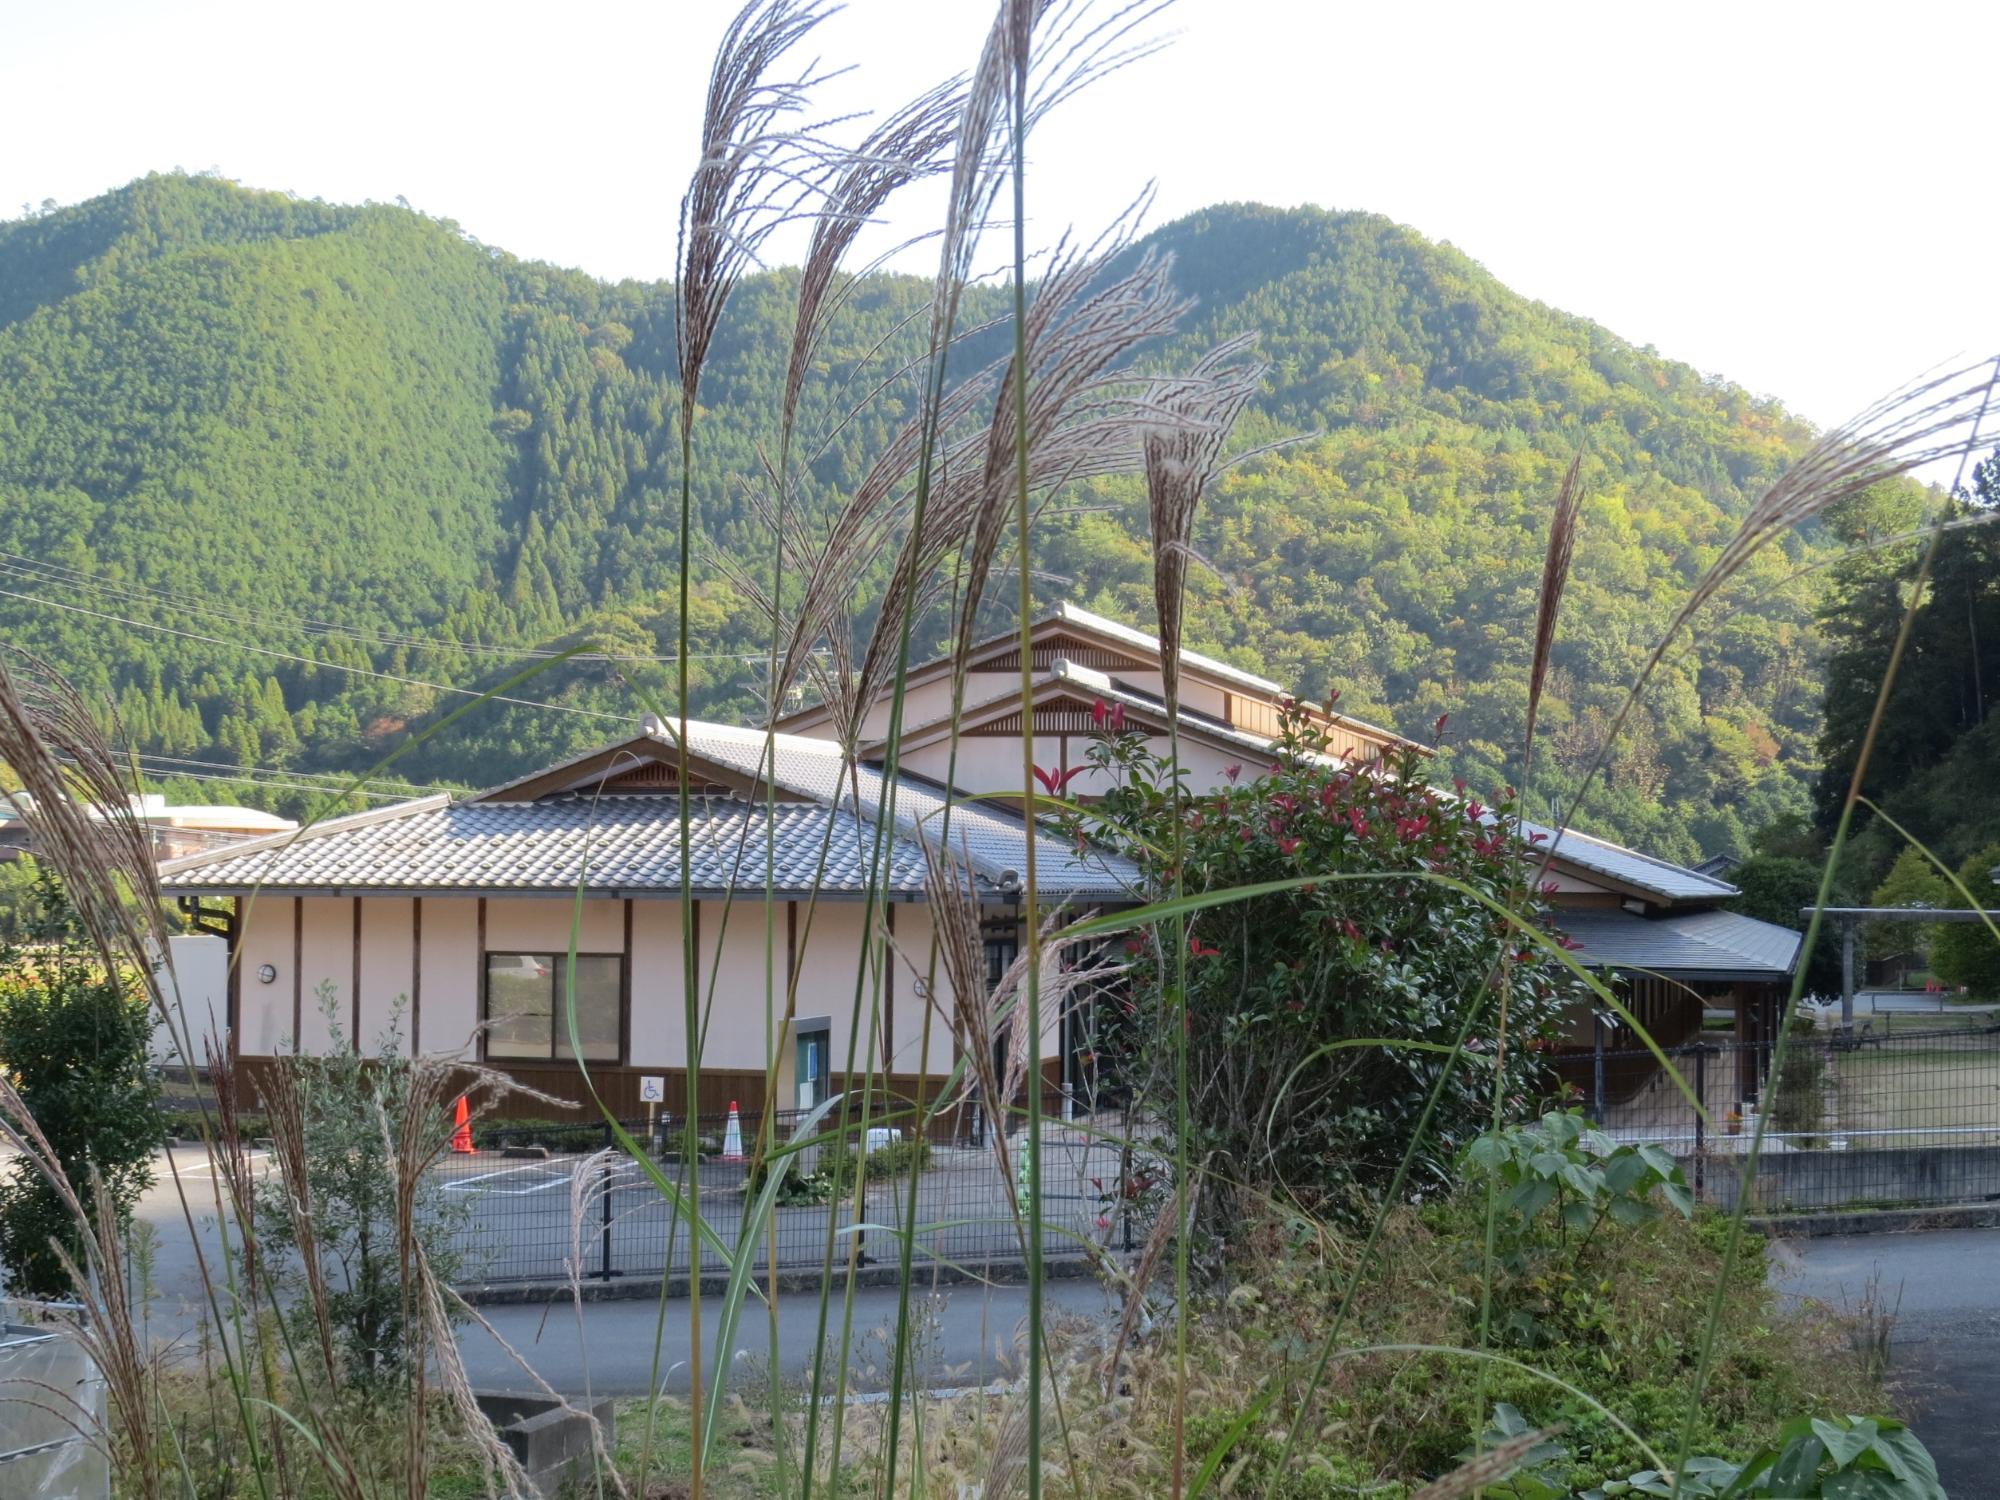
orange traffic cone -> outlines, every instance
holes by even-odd
[[[475,1151],[469,1119],[469,1106],[467,1096],[461,1095],[457,1102],[455,1112],[455,1128],[451,1138],[451,1151],[460,1154],[471,1154]]]
[[[732,1100],[729,1111],[721,1155],[722,1160],[731,1162],[742,1161],[745,1157],[739,1112],[737,1102]]]

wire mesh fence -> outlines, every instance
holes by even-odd
[[[2000,1198],[2000,1028],[1874,1028],[1791,1037],[1775,1075],[1776,1043],[1715,1041],[1668,1049],[1679,1084],[1645,1050],[1572,1055],[1562,1072],[1584,1095],[1588,1113],[1615,1139],[1664,1144],[1681,1158],[1700,1196],[1728,1208],[1736,1204],[1760,1115],[1765,1132],[1756,1172],[1748,1185],[1754,1208],[1779,1211],[1958,1203]]]
[[[690,1268],[691,1217],[675,1200],[698,1202],[704,1226],[704,1273],[722,1265],[716,1241],[735,1250],[758,1189],[751,1162],[764,1121],[748,1113],[698,1119],[699,1159],[685,1161],[683,1121],[669,1116],[625,1126],[673,1189],[665,1193],[645,1167],[617,1148],[607,1125],[483,1122],[467,1151],[456,1151],[438,1168],[440,1194],[455,1208],[468,1279],[488,1284],[686,1274]],[[847,1265],[851,1245],[863,1266],[897,1261],[905,1223],[915,1235],[913,1265],[925,1270],[938,1260],[974,1268],[1021,1259],[1027,1198],[1018,1169],[1026,1150],[1026,1130],[1018,1125],[1006,1140],[1013,1176],[1004,1175],[991,1136],[972,1118],[917,1146],[901,1128],[873,1126],[865,1139],[855,1118],[842,1136],[836,1115],[820,1120],[787,1175],[768,1226],[756,1232],[755,1265],[788,1270]],[[1045,1121],[1040,1135],[1045,1256],[1059,1259],[1130,1247],[1147,1233],[1140,1219],[1146,1187],[1156,1178],[1126,1145],[1120,1119],[1089,1122]],[[787,1143],[808,1116],[781,1110],[773,1119],[775,1140]],[[855,1173],[865,1159],[858,1213]],[[917,1176],[914,1216],[909,1198],[913,1165]]]

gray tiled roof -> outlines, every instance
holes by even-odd
[[[435,797],[362,818],[335,820],[294,837],[279,836],[224,853],[171,862],[162,867],[162,887],[168,894],[249,890],[510,891],[574,892],[579,885],[598,893],[676,892],[680,886],[678,801],[669,796],[566,797],[535,803],[445,805]],[[811,891],[822,846],[828,863],[819,888],[826,895],[861,894],[873,849],[873,827],[820,805],[782,804],[776,808],[775,890],[800,894]],[[766,808],[718,797],[695,799],[690,832],[691,886],[700,893],[765,888]],[[921,850],[900,837],[891,848],[889,888],[897,894],[918,895],[925,879]]]
[[[852,770],[835,742],[783,733],[776,737],[776,764],[771,777],[779,786],[819,801],[835,801],[852,810],[858,789],[861,814],[873,821],[884,798],[884,776],[879,769],[863,763]],[[1128,895],[1138,883],[1138,871],[1124,859],[1095,849],[1079,854],[1071,844],[1043,830],[1035,834],[1037,886],[1044,895],[1114,900]],[[949,837],[953,850],[968,855],[976,872],[1002,886],[1006,872],[1025,875],[1027,834],[1023,818],[987,803],[965,801],[962,795],[950,808]],[[765,731],[713,724],[689,722],[689,752],[755,776],[763,765]],[[899,776],[893,799],[898,833],[935,838],[943,832],[948,796],[945,787],[904,773]]]
[[[1553,848],[1563,860],[1582,869],[1593,871],[1668,900],[1724,900],[1740,894],[1737,888],[1727,882],[1572,829],[1559,832],[1549,826],[1526,821],[1521,825],[1527,837],[1539,834],[1553,841]]]
[[[438,796],[322,823],[298,835],[277,836],[161,865],[162,885],[169,894],[263,890],[574,890],[587,867],[588,888],[597,891],[678,891],[678,799],[673,795],[564,796],[507,802],[486,794],[456,805]],[[777,806],[775,890],[809,892],[822,847],[829,850],[820,892],[835,895],[865,892],[884,777],[875,767],[858,766],[860,821],[844,758],[832,742],[781,734],[774,783],[813,801]],[[735,799],[702,797],[693,802],[691,885],[696,891],[764,890],[765,806]],[[951,808],[950,844],[970,859],[981,893],[999,897],[1018,889],[1026,870],[1027,831],[1022,818],[991,806],[961,803]],[[1139,881],[1130,863],[1101,851],[1082,853],[1046,831],[1034,835],[1038,889],[1046,896],[1098,900],[1124,899]],[[888,885],[895,894],[921,894],[925,863],[916,838],[938,836],[947,799],[943,788],[904,777],[897,788]],[[754,777],[763,763],[764,732],[690,721],[689,752]]]
[[[1736,913],[1716,910],[1649,918],[1621,910],[1558,910],[1555,915],[1560,928],[1582,944],[1576,957],[1594,967],[1659,971],[1685,978],[1782,979],[1790,976],[1802,938],[1798,932]]]

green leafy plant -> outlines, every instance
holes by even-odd
[[[1824,1051],[1808,1043],[1794,1043],[1784,1060],[1784,1065],[1769,1084],[1769,1105],[1771,1125],[1787,1135],[1808,1138],[1801,1144],[1810,1144],[1810,1137],[1825,1123],[1826,1107],[1824,1086],[1827,1067]]]
[[[92,1218],[108,1203],[121,1228],[152,1177],[150,1157],[164,1137],[157,1079],[149,1065],[149,1043],[158,1021],[136,976],[107,973],[99,953],[76,936],[75,916],[58,880],[45,867],[37,871],[25,927],[28,942],[0,947],[0,1062],[11,1074],[23,1105],[41,1126],[55,1160]],[[0,1251],[15,1295],[55,1298],[73,1293],[71,1278],[53,1247],[59,1244],[77,1267],[85,1264],[81,1226],[28,1153],[15,1155],[0,1182]],[[93,1175],[106,1190],[101,1199],[90,1190]]]
[[[1601,1500],[1630,1495],[1687,1497],[1691,1500],[1809,1500],[1946,1500],[1933,1460],[1919,1439],[1901,1422],[1885,1417],[1800,1417],[1784,1425],[1778,1445],[1740,1464],[1710,1457],[1690,1457],[1675,1475],[1649,1469],[1586,1491],[1581,1500]]]
[[[263,1254],[278,1261],[300,1344],[311,1347],[321,1334],[314,1320],[325,1315],[343,1363],[335,1375],[362,1391],[386,1392],[404,1377],[412,1343],[398,1231],[399,1197],[410,1204],[410,1231],[440,1282],[456,1281],[468,1267],[462,1237],[472,1211],[464,1196],[448,1193],[443,1178],[427,1171],[414,1183],[401,1181],[391,1140],[402,1136],[412,1107],[412,1062],[403,1046],[398,1016],[380,1035],[372,1057],[347,1042],[329,984],[318,995],[329,1049],[283,1060],[283,1075],[267,1086],[265,1102],[273,1123],[279,1171],[257,1182],[254,1213]],[[445,1107],[429,1104],[415,1127],[432,1140],[442,1141],[454,1126]]]
[[[927,1170],[931,1164],[932,1149],[927,1139],[904,1137],[864,1153],[856,1149],[842,1151],[828,1150],[821,1158],[819,1171],[839,1192],[851,1189],[857,1162],[865,1155],[867,1179],[872,1185],[906,1177],[913,1171]]]
[[[1166,852],[1180,839],[1187,895],[1324,874],[1325,881],[1215,907],[1189,919],[1184,954],[1167,951],[1165,924],[1124,942],[1130,989],[1099,1011],[1108,1016],[1099,1045],[1108,1085],[1127,1088],[1144,1111],[1172,1119],[1180,1019],[1158,1013],[1160,989],[1185,965],[1188,1007],[1203,1023],[1188,1030],[1192,1156],[1218,1162],[1202,1202],[1207,1223],[1225,1227],[1236,1214],[1228,1180],[1275,1180],[1310,1203],[1337,1205],[1392,1178],[1460,1026],[1462,998],[1498,975],[1507,989],[1511,1032],[1503,1094],[1518,1103],[1537,1091],[1539,1060],[1532,1049],[1585,991],[1573,973],[1472,896],[1426,877],[1447,876],[1499,903],[1514,897],[1526,921],[1552,922],[1543,894],[1518,892],[1520,847],[1505,827],[1517,809],[1430,785],[1428,758],[1411,748],[1363,770],[1326,756],[1324,733],[1302,704],[1286,707],[1272,760],[1198,796],[1180,787],[1140,734],[1118,730],[1115,712],[1092,742],[1090,763],[1107,789],[1097,805],[1070,813],[1074,830],[1108,841],[1146,872],[1148,899],[1164,896],[1172,874]],[[1494,1097],[1492,1053],[1459,1056],[1419,1154],[1420,1180],[1437,1185],[1452,1175],[1454,1148],[1482,1127]]]
[[[1542,1215],[1553,1208],[1558,1240],[1565,1245],[1573,1231],[1582,1234],[1575,1251],[1579,1256],[1606,1219],[1630,1227],[1659,1216],[1662,1201],[1685,1218],[1693,1215],[1693,1197],[1680,1166],[1664,1148],[1652,1143],[1619,1143],[1587,1123],[1580,1110],[1549,1111],[1533,1123],[1505,1127],[1480,1137],[1465,1152],[1466,1165],[1477,1172],[1495,1174],[1504,1188],[1498,1206],[1519,1234],[1532,1230]]]

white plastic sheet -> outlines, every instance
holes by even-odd
[[[91,1358],[70,1337],[56,1329],[0,1323],[0,1496],[8,1500],[106,1500],[110,1492],[109,1464],[105,1448],[105,1383]]]

